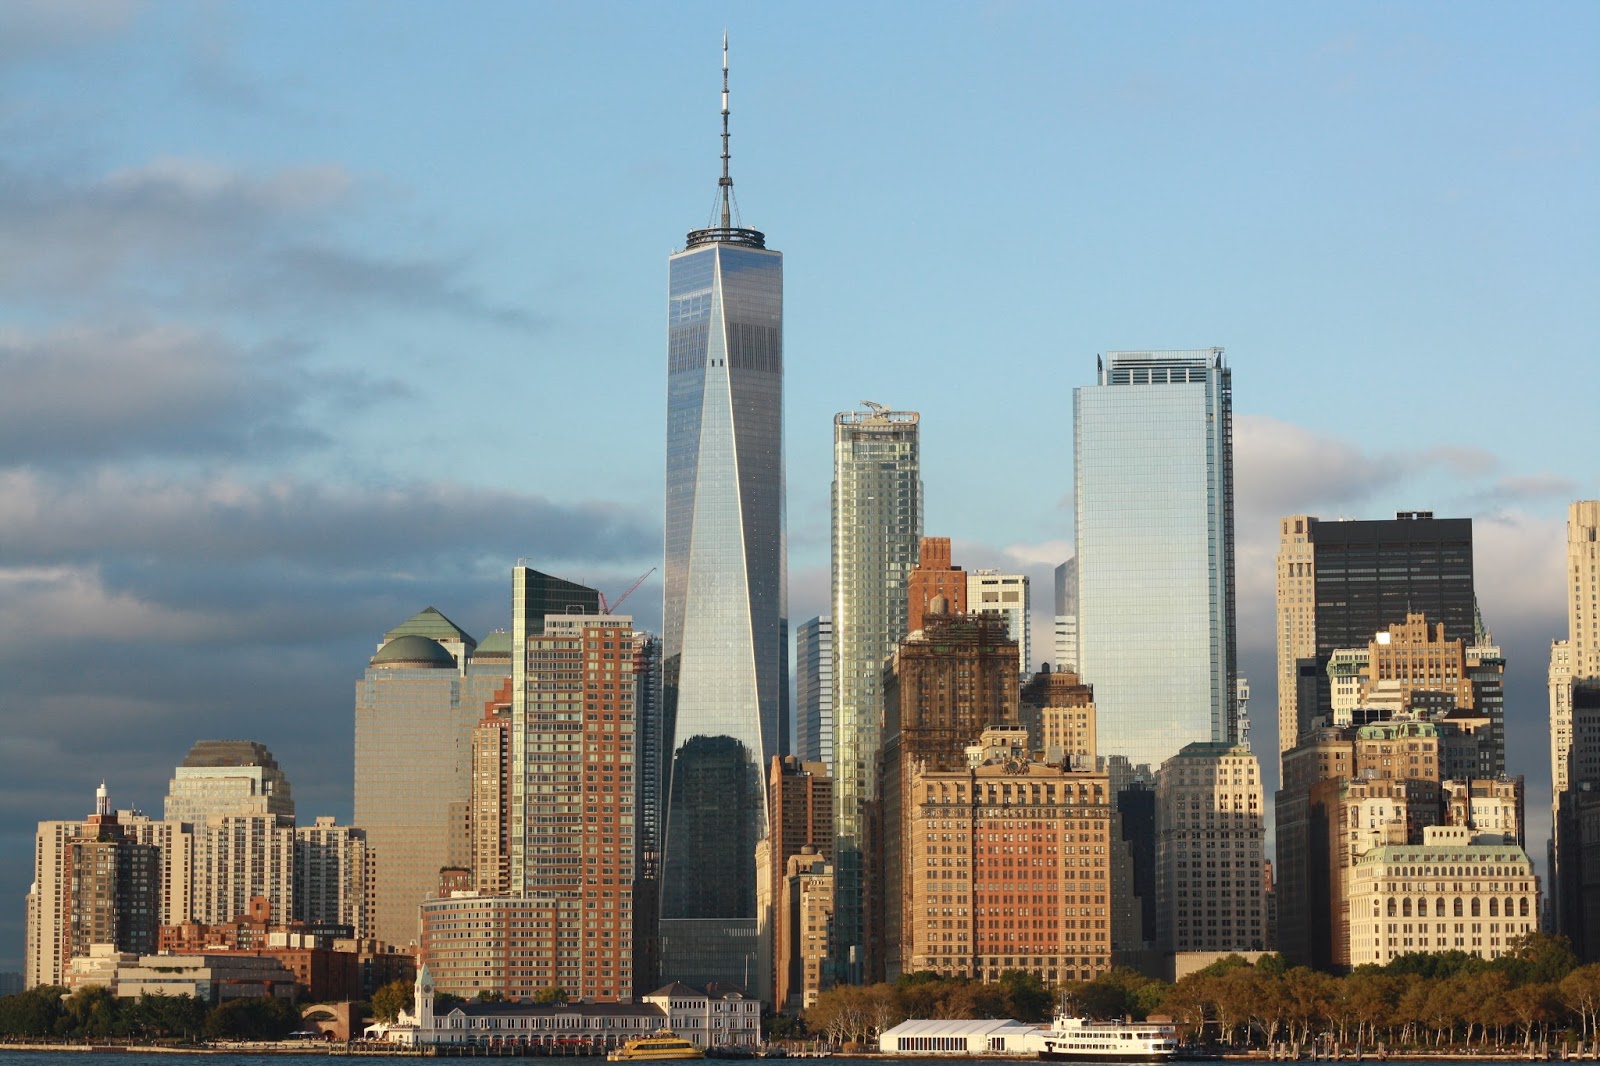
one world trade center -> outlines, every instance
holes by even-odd
[[[787,591],[782,412],[782,254],[766,247],[764,234],[739,224],[729,171],[727,53],[724,39],[721,179],[711,224],[688,234],[685,248],[669,259],[668,371],[663,672],[664,735],[672,746],[665,764],[667,805],[661,875],[661,976],[690,983],[748,986],[762,977],[756,905],[756,845],[766,831],[765,768],[773,755],[785,753],[788,733]]]

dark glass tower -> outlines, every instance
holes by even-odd
[[[660,919],[662,977],[697,984],[741,985],[762,971],[758,954],[755,848],[766,829],[764,770],[773,755],[785,753],[788,728],[786,561],[782,411],[782,255],[766,247],[763,233],[736,224],[729,166],[726,39],[723,57],[723,146],[718,215],[709,227],[688,233],[686,248],[669,259],[668,382],[663,663],[663,710],[670,743]]]
[[[1318,713],[1332,708],[1327,665],[1335,649],[1365,647],[1377,632],[1405,620],[1409,612],[1424,612],[1430,624],[1444,624],[1446,640],[1473,643],[1477,636],[1471,519],[1435,519],[1431,511],[1399,512],[1394,520],[1323,521],[1308,518],[1308,534],[1314,550],[1316,676]]]

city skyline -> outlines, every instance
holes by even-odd
[[[327,34],[238,7],[190,25],[182,11],[22,5],[7,10],[0,73],[15,90],[6,165],[18,178],[3,247],[30,272],[0,277],[7,354],[22,376],[5,436],[8,715],[6,859],[25,853],[34,820],[77,816],[87,782],[153,812],[174,759],[199,737],[258,735],[289,768],[305,815],[349,813],[349,685],[382,628],[432,603],[479,634],[505,623],[505,574],[514,558],[613,591],[659,561],[659,259],[703,191],[711,138],[685,152],[712,100],[719,15],[637,13],[620,36],[603,31],[604,14],[540,13],[531,64],[500,57],[506,27],[412,21],[375,34],[354,8],[334,9]],[[1278,517],[1297,512],[1376,519],[1414,508],[1474,518],[1483,614],[1508,654],[1509,769],[1530,775],[1530,850],[1539,853],[1547,642],[1565,633],[1560,575],[1566,502],[1596,495],[1581,397],[1594,347],[1595,205],[1583,191],[1594,168],[1594,76],[1577,43],[1594,38],[1595,13],[1575,5],[1534,8],[1510,30],[1481,8],[1451,19],[1364,7],[1259,20],[1242,8],[1145,16],[1096,8],[955,14],[947,27],[866,14],[850,40],[824,42],[775,11],[735,18],[749,211],[797,257],[790,278],[788,454],[795,575],[791,620],[826,612],[827,419],[862,396],[888,396],[923,413],[928,532],[956,537],[956,562],[1032,574],[1039,634],[1049,569],[1071,554],[1063,402],[1093,352],[1192,339],[1223,345],[1250,391],[1236,398],[1241,670],[1271,709],[1272,556]],[[420,98],[409,73],[482,58],[495,85],[494,137],[475,141],[460,97]],[[555,395],[595,396],[595,413],[639,444],[630,464],[549,463],[575,449]],[[983,149],[1003,145],[1029,225],[997,229],[976,205],[994,189]],[[564,179],[499,134],[521,123],[560,156],[596,164]],[[1013,466],[1004,516],[966,507],[962,488]],[[1155,162],[1202,144],[1230,165],[1169,180]],[[1213,252],[1205,278],[1135,253],[1154,244]],[[900,263],[891,275],[859,260],[840,223]],[[20,954],[20,915],[0,911],[0,970]],[[1007,308],[997,351],[990,316],[925,313],[968,302]],[[1545,374],[1501,375],[1498,364],[1533,342]],[[534,418],[498,400],[532,366]],[[966,396],[916,385],[928,366],[962,374]],[[1016,412],[1005,434],[971,435],[982,408]],[[586,103],[570,97],[596,68],[612,73]],[[631,603],[651,629],[655,581]],[[1256,752],[1273,748],[1268,714],[1257,713]],[[829,79],[873,59],[884,77]],[[359,93],[333,72],[350,66],[371,76]],[[1319,398],[1354,382],[1346,405]]]

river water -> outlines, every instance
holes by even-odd
[[[106,1053],[59,1051],[23,1051],[0,1049],[0,1066],[330,1066],[330,1056],[325,1054],[211,1054],[197,1055],[110,1052]],[[476,1062],[503,1064],[507,1066],[535,1066],[542,1063],[556,1064],[566,1062],[578,1066],[604,1066],[605,1059],[596,1057],[522,1057],[450,1058],[420,1060],[437,1064],[459,1063],[463,1066]],[[346,1061],[352,1066],[361,1063],[405,1063],[417,1066],[419,1059],[416,1055],[394,1056],[363,1054],[350,1057],[332,1056],[334,1061]],[[879,1066],[887,1060],[879,1056],[869,1059],[838,1056],[825,1060],[817,1066]],[[1402,1060],[1405,1066],[1462,1066],[1464,1060]],[[932,1063],[952,1060],[917,1057],[896,1061]],[[1021,1060],[987,1059],[959,1059],[963,1062],[1002,1063]],[[769,1060],[775,1065],[787,1062],[799,1066],[816,1060],[777,1060]],[[716,1066],[728,1060],[705,1059],[706,1066]],[[1524,1061],[1477,1059],[1473,1063],[1492,1064],[1497,1061]]]

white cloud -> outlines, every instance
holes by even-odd
[[[108,589],[96,566],[0,567],[0,592],[8,608],[0,614],[0,647],[65,640],[76,642],[102,642],[119,640],[209,642],[228,637],[236,619],[227,612],[184,610],[149,602],[132,594]]]

